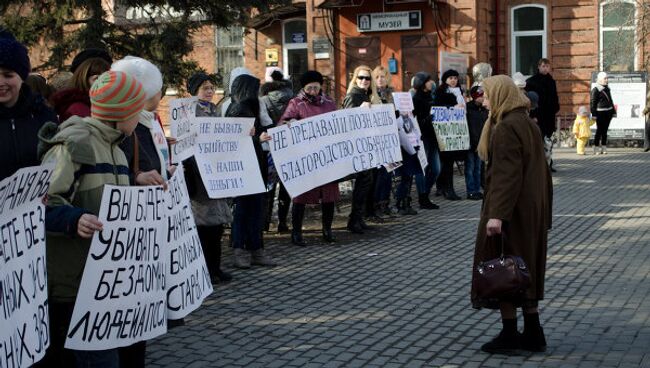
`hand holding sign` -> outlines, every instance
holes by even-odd
[[[103,229],[103,225],[98,219],[96,215],[86,213],[81,216],[78,221],[77,226],[77,233],[81,238],[89,239],[93,236],[96,231],[100,231]]]

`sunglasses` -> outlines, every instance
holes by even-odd
[[[357,76],[357,79],[362,80],[371,81],[371,77],[369,76]]]

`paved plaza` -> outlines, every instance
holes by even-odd
[[[148,343],[147,364],[155,367],[650,367],[650,154],[630,149],[610,150],[609,155],[578,157],[570,149],[557,152],[554,192],[553,228],[550,234],[545,300],[539,305],[549,347],[546,353],[511,356],[491,356],[481,352],[479,347],[497,334],[502,326],[497,312],[471,309],[469,297],[472,257],[480,202],[466,200],[454,202],[434,198],[441,210],[420,212],[417,216],[401,217],[362,236],[347,234],[342,221],[349,211],[346,205],[337,216],[339,242],[334,246],[319,242],[317,221],[310,224],[306,239],[314,245],[304,248],[289,245],[288,236],[267,235],[267,247],[281,265],[273,269],[255,268],[245,271],[233,271],[235,280],[227,285],[216,285],[214,294],[186,319],[187,323]],[[456,186],[464,198],[464,186],[459,176]],[[519,317],[519,328],[523,329],[523,319]],[[224,263],[229,267],[230,259],[227,255]]]

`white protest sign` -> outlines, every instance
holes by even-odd
[[[105,185],[98,219],[103,223],[103,230],[94,234],[89,251],[67,336],[65,348],[77,350],[102,350],[126,346],[164,334],[167,330],[166,291],[166,265],[167,255],[165,251],[166,221],[165,200],[162,186],[144,186],[134,187]]]
[[[272,137],[270,144],[272,156],[279,176],[289,194],[294,197],[318,186],[334,181],[352,173],[359,172],[402,160],[397,124],[393,105],[383,104],[336,111],[318,115],[291,123],[291,127],[284,125],[267,130]]]
[[[395,109],[403,113],[410,112],[414,111],[414,106],[411,94],[408,92],[394,92],[392,93]]]
[[[195,116],[195,112],[197,101],[196,97],[172,99],[169,104],[170,122],[170,129],[171,137],[176,138],[176,143],[171,146],[172,150],[172,163],[178,163],[190,157],[194,154],[194,147],[197,133],[196,128],[192,125],[191,120]]]
[[[189,195],[187,189],[182,165],[180,165],[171,179],[167,183],[169,188],[165,193],[165,202],[168,213],[167,220],[166,241],[169,258],[167,262],[167,310],[169,319],[181,319],[199,307],[204,299],[213,292],[211,281],[202,249],[191,208]]]
[[[425,150],[421,140],[421,132],[417,121],[412,112],[414,110],[414,106],[411,94],[407,92],[393,92],[393,98],[395,102],[396,108],[400,113],[401,120],[398,119],[398,123],[400,130],[400,138],[403,146],[418,147],[417,154],[423,173],[428,163]],[[410,150],[405,148],[407,152]]]
[[[470,149],[469,132],[464,108],[431,107],[432,122],[436,135],[440,151],[451,151],[466,150]]]
[[[254,118],[231,118],[209,117],[196,117],[194,121],[199,133],[196,144],[195,156],[202,180],[209,197],[214,199],[232,197],[265,192],[266,190],[260,171],[252,138],[249,134],[254,122]]]
[[[49,329],[46,264],[45,253],[45,207],[42,203],[42,199],[47,193],[54,163],[21,169],[11,176],[0,182],[0,367],[19,367],[32,365],[43,357],[50,341]]]

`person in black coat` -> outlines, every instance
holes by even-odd
[[[467,192],[467,199],[480,200],[484,197],[480,192],[481,186],[482,161],[478,155],[477,149],[483,127],[488,117],[488,110],[483,106],[484,94],[483,88],[479,86],[475,86],[469,91],[472,101],[467,104],[467,119],[470,141],[470,145],[465,162],[465,180]]]
[[[556,129],[556,123],[555,118],[560,108],[556,85],[555,81],[550,73],[551,67],[550,59],[542,58],[538,63],[538,72],[527,80],[525,90],[528,92],[533,91],[539,96],[538,108],[531,112],[531,117],[537,120],[538,125],[544,136],[550,138]]]
[[[459,72],[451,69],[443,73],[440,84],[434,94],[434,106],[454,107],[465,108],[465,104],[461,89],[458,85]],[[465,159],[465,151],[448,151],[440,153],[441,167],[441,172],[436,182],[437,191],[436,195],[442,195],[449,200],[458,200],[462,199],[455,193],[453,182],[453,170],[455,161],[461,161]]]
[[[234,250],[234,266],[238,268],[248,268],[252,265],[275,266],[274,260],[264,251],[262,234],[264,225],[264,202],[266,198],[266,192],[236,197],[234,201],[232,232],[232,242]],[[266,127],[262,126],[260,119],[260,105],[258,97],[260,82],[257,78],[246,74],[236,77],[231,87],[231,102],[226,112],[226,117],[250,117],[255,118],[253,140],[255,152],[263,179],[266,186],[268,166],[267,156],[261,145],[262,142],[270,140],[270,136],[266,133]]]
[[[592,89],[590,101],[591,114],[596,120],[597,130],[594,139],[594,154],[607,154],[607,132],[612,118],[616,116],[616,112],[609,87],[608,86],[608,77],[606,72],[600,72],[597,76],[597,81],[596,86]],[[600,152],[597,151],[600,147]]]
[[[38,131],[47,122],[59,123],[56,114],[47,105],[42,96],[33,94],[27,84],[24,83],[31,69],[27,49],[12,36],[9,32],[0,30],[0,180],[10,176],[21,168],[40,164],[37,154],[38,138]]]
[[[433,104],[432,90],[434,83],[429,74],[425,72],[419,72],[415,74],[412,82],[412,86],[415,92],[413,96],[414,114],[418,122],[418,125],[422,134],[422,140],[426,155],[428,164],[424,174],[420,173],[415,174],[416,185],[418,193],[419,205],[421,209],[437,209],[439,206],[431,202],[429,196],[432,187],[440,173],[440,162],[439,151],[436,134],[432,124],[431,111]]]

